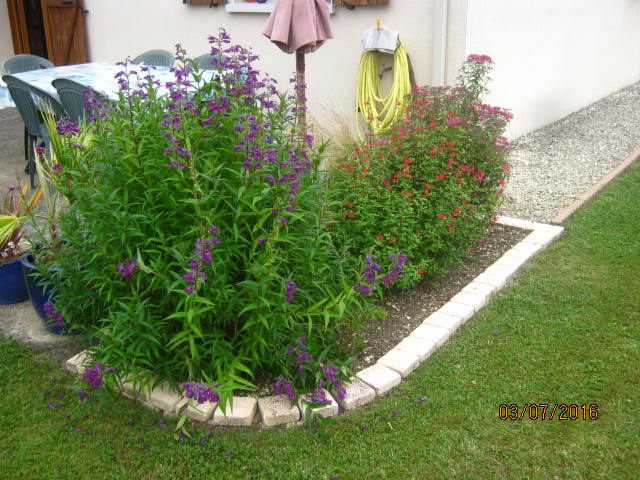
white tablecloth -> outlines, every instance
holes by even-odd
[[[47,92],[58,98],[57,92],[50,82],[57,78],[67,78],[91,87],[109,97],[114,99],[118,98],[119,85],[115,75],[124,70],[122,65],[102,63],[88,63],[82,64],[62,66],[17,73],[13,75]],[[174,73],[170,71],[170,67],[155,66],[150,68],[154,79],[159,81],[162,89],[166,82],[175,82]],[[9,106],[14,106],[5,84],[0,79],[0,108],[5,108]],[[141,65],[129,65],[128,70],[137,72],[141,80],[149,72],[141,72]],[[218,72],[210,70],[212,76]]]

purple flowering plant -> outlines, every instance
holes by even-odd
[[[257,57],[246,48],[233,44],[223,29],[209,40],[213,69],[203,70],[177,45],[172,81],[160,84],[152,67],[122,63],[119,100],[102,106],[91,105],[94,110],[87,123],[53,130],[56,167],[49,170],[56,190],[68,200],[57,225],[62,242],[55,261],[66,275],[50,278],[58,290],[56,304],[68,317],[80,319],[97,362],[115,367],[119,375],[130,375],[135,382],[167,381],[177,388],[182,384],[214,385],[222,404],[236,387],[250,388],[253,376],[260,371],[285,376],[293,369],[286,351],[291,339],[306,335],[310,354],[314,359],[329,358],[342,366],[351,353],[344,331],[355,331],[362,316],[374,309],[371,299],[352,288],[362,277],[357,258],[343,254],[342,243],[326,226],[327,186],[317,172],[324,146],[315,144],[311,135],[302,136],[298,129],[294,96],[278,90],[275,80],[261,75],[253,66]],[[314,379],[320,369],[304,367],[303,374]]]
[[[317,356],[311,353],[314,349],[315,338],[308,338],[304,335],[295,339],[293,343],[287,346],[286,352],[288,361],[280,376],[276,378],[273,387],[277,395],[286,396],[292,404],[298,401],[305,405],[305,421],[308,427],[319,426],[323,421],[323,417],[314,410],[320,408],[332,403],[332,396],[338,399],[343,399],[346,395],[345,383],[352,374],[348,361],[334,362],[325,356],[328,350],[320,352]]]
[[[55,325],[56,328],[62,329],[65,325],[65,319],[63,315],[60,311],[55,308],[55,303],[48,299],[43,305],[43,309],[48,321]]]
[[[363,142],[355,144],[329,171],[332,212],[329,227],[351,238],[350,253],[363,258],[376,254],[377,259],[366,266],[365,279],[374,272],[373,265],[382,270],[393,269],[399,258],[390,255],[401,253],[405,255],[402,273],[393,285],[401,288],[412,286],[424,278],[437,276],[472,253],[476,242],[484,236],[497,215],[508,174],[507,157],[510,145],[502,135],[512,115],[507,110],[485,104],[482,99],[493,63],[489,56],[473,54],[464,62],[456,85],[442,88],[428,87],[415,87],[405,100],[406,113],[389,132],[377,135],[369,134]],[[364,294],[370,293],[366,281],[356,287]]]
[[[87,402],[98,401],[107,404],[109,404],[114,393],[114,389],[117,383],[117,378],[114,367],[106,367],[100,363],[94,363],[90,366],[86,366],[82,375],[81,381],[74,387],[75,392],[79,399]]]
[[[351,372],[346,361],[338,365],[326,357],[327,350],[323,351],[316,357],[311,352],[316,339],[303,336],[297,338],[294,343],[287,346],[286,352],[288,361],[282,375],[277,378],[274,384],[274,389],[277,395],[285,395],[293,402],[300,396],[299,392],[304,392],[303,397],[307,403],[320,404],[331,403],[325,392],[330,391],[338,398],[344,398],[346,393],[344,384],[346,379],[350,376]]]

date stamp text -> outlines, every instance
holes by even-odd
[[[521,405],[515,404],[500,404],[498,408],[498,416],[500,420],[563,420],[567,421],[572,420],[597,420],[599,416],[598,408],[598,404],[525,404]]]

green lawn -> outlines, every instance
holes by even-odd
[[[173,440],[175,420],[167,419],[120,398],[109,406],[95,405],[85,409],[72,391],[73,377],[10,340],[0,340],[0,478],[7,479],[387,479],[640,479],[640,164],[636,164],[567,222],[564,236],[526,267],[520,275],[389,396],[328,422],[318,429],[218,429],[213,432],[196,431],[193,439]],[[530,420],[528,410],[523,420],[499,420],[499,404],[549,404],[548,417],[555,403],[579,406],[564,413],[579,419],[559,420],[560,408],[552,420]],[[590,405],[597,405],[597,420],[582,419]]]

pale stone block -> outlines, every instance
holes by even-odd
[[[443,311],[436,311],[430,315],[423,323],[433,325],[444,328],[452,332],[456,330],[463,322],[461,317],[442,312]]]
[[[561,231],[554,230],[550,231],[540,230],[536,230],[528,235],[524,240],[526,242],[538,244],[542,246],[547,246],[551,243],[560,235]]]
[[[527,220],[512,217],[504,216],[499,216],[497,223],[504,225],[522,229],[525,230],[535,230],[535,223]]]
[[[175,411],[177,415],[180,415],[186,411],[186,406],[189,400],[185,397],[181,398],[177,404],[176,403]]]
[[[509,265],[510,262],[518,262],[522,264],[528,261],[533,254],[519,249],[512,248],[504,253],[494,264],[505,264]]]
[[[130,374],[120,380],[119,388],[122,394],[127,397],[137,400],[147,401],[150,391],[142,391],[142,382],[139,382],[134,385],[131,374]]]
[[[514,255],[509,255],[505,254],[496,261],[493,265],[496,266],[503,266],[507,268],[512,268],[517,269],[521,267],[528,260],[528,256],[525,258],[519,258]]]
[[[337,402],[327,390],[324,390],[327,400],[331,402],[323,405],[323,406],[311,408],[313,414],[326,418],[335,417],[339,412],[339,406]],[[310,400],[306,399],[306,395],[301,395],[298,399],[298,405],[301,411],[302,421],[306,420],[307,412],[309,409]]]
[[[434,343],[438,346],[442,345],[449,337],[451,333],[451,330],[441,327],[424,323],[423,323],[415,329],[410,335],[410,337],[414,337],[430,341]]]
[[[498,289],[496,285],[479,282],[475,280],[469,284],[462,289],[462,292],[489,297],[493,295]]]
[[[91,366],[92,359],[91,358],[88,350],[84,350],[70,358],[65,362],[65,368],[72,373],[83,375],[84,374],[86,366]]]
[[[130,380],[124,379],[126,380],[122,382],[120,387],[122,392],[126,397],[131,398],[137,400],[145,399],[146,395],[139,389],[141,387],[138,385],[134,386],[134,383]]]
[[[207,401],[201,404],[190,398],[183,398],[176,404],[176,413],[180,414],[180,412],[186,404],[187,406],[183,413],[189,418],[199,422],[206,422],[211,418],[217,406],[216,402]]]
[[[559,238],[557,237],[561,236],[564,231],[564,227],[556,225],[554,225],[544,224],[543,230],[548,231],[553,233],[555,237],[553,238]]]
[[[403,377],[405,377],[419,366],[420,362],[420,358],[413,354],[394,348],[388,352],[377,361],[377,363],[396,371]]]
[[[541,223],[536,222],[532,222],[532,226],[534,230],[553,233],[555,235],[560,235],[564,231],[564,227],[556,225]]]
[[[494,264],[487,268],[484,273],[488,273],[494,275],[504,277],[508,281],[513,278],[518,271],[521,266],[513,266],[509,267],[502,265],[496,265]]]
[[[233,397],[233,406],[227,405],[224,414],[219,406],[215,411],[213,417],[209,423],[214,425],[227,426],[248,426],[252,424],[257,410],[258,401],[257,398],[249,397]]]
[[[161,412],[162,410],[152,403],[151,402],[149,396],[137,399],[138,404],[139,403],[146,408],[153,410],[157,412]]]
[[[450,315],[459,317],[463,323],[470,319],[476,311],[476,306],[480,304],[478,299],[482,299],[484,303],[478,307],[478,311],[486,301],[486,299],[477,295],[473,295],[465,293],[460,293],[455,296],[447,303],[437,311]]]
[[[386,393],[401,382],[401,375],[395,371],[380,364],[375,364],[362,370],[355,375],[362,380],[368,385],[375,389],[377,395],[382,395]]]
[[[508,277],[502,275],[498,275],[485,272],[475,278],[472,283],[481,283],[489,285],[495,287],[497,291],[501,289],[505,286],[508,281]]]
[[[457,303],[473,307],[475,313],[484,307],[488,301],[489,297],[488,295],[484,295],[462,291],[457,294],[451,299],[450,303]],[[446,305],[440,311],[446,312],[447,309],[443,310]],[[468,317],[471,318],[472,315]]]
[[[512,247],[513,250],[523,251],[528,253],[532,255],[538,252],[542,247],[541,245],[529,242],[523,241],[521,241]]]
[[[401,350],[417,356],[421,362],[425,361],[433,352],[437,345],[432,341],[409,336],[403,339],[396,347],[399,350]]]
[[[162,415],[167,418],[178,418],[178,415],[176,411],[162,411]]]
[[[376,393],[374,389],[370,387],[363,381],[356,377],[352,377],[349,382],[345,382],[345,393],[344,398],[339,398],[335,396],[337,402],[343,410],[351,410],[368,403],[374,400]]]
[[[148,402],[155,407],[168,412],[175,412],[176,406],[182,397],[182,394],[174,391],[166,384],[155,386],[148,397]]]
[[[300,411],[298,407],[290,401],[286,395],[278,395],[276,396],[262,397],[258,399],[258,407],[264,426],[274,426],[300,421]]]

